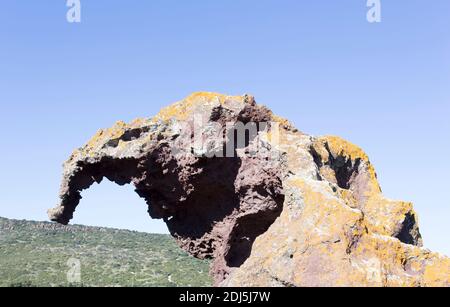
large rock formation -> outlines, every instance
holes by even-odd
[[[313,137],[302,133],[285,120],[276,116],[266,108],[256,104],[252,96],[236,97],[210,93],[197,93],[165,109],[152,119],[137,119],[129,124],[118,122],[112,128],[100,131],[84,146],[76,150],[65,164],[59,206],[48,211],[50,219],[63,224],[69,223],[80,200],[82,191],[106,178],[120,185],[134,183],[137,194],[146,200],[151,218],[163,219],[180,246],[195,257],[214,259],[211,271],[217,285],[228,286],[450,286],[450,259],[422,248],[422,240],[418,229],[417,218],[411,203],[386,199],[381,192],[374,169],[365,153],[358,147],[338,137]]]

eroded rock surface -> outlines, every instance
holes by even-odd
[[[81,192],[106,178],[120,185],[133,183],[139,196],[146,200],[151,218],[163,219],[180,246],[195,257],[214,259],[211,271],[217,285],[236,286],[450,286],[450,259],[422,248],[422,242],[415,213],[411,203],[386,199],[382,194],[374,169],[365,153],[358,147],[335,136],[313,137],[304,134],[266,108],[257,104],[251,96],[228,96],[211,93],[197,93],[165,109],[152,119],[138,119],[129,124],[118,122],[112,128],[100,131],[84,146],[76,150],[65,164],[59,206],[48,211],[50,219],[63,224],[69,223],[81,198]]]

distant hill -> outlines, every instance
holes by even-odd
[[[210,286],[212,282],[209,276],[209,262],[196,259],[184,253],[170,236],[159,234],[151,234],[106,228],[82,226],[65,226],[43,222],[21,221],[0,218],[0,287],[12,286],[122,286]],[[70,258],[80,262],[81,283],[72,283],[67,281],[67,274],[70,270]]]

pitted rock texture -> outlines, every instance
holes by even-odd
[[[136,120],[129,124],[118,122],[112,128],[100,131],[84,146],[76,150],[65,164],[60,194],[60,205],[48,211],[50,219],[63,224],[69,223],[81,198],[81,192],[106,178],[120,185],[133,184],[139,196],[146,200],[150,217],[164,220],[173,236],[182,248],[195,257],[214,259],[211,269],[216,285],[229,286],[450,286],[450,259],[422,248],[422,242],[415,213],[411,203],[386,199],[382,194],[375,171],[366,154],[356,146],[335,136],[315,137],[304,134],[263,106],[258,105],[252,96],[228,96],[212,93],[197,93],[163,110],[153,118]],[[246,132],[240,142],[235,140],[242,131]]]

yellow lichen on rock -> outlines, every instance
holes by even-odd
[[[425,265],[423,283],[425,286],[432,287],[440,287],[445,286],[450,287],[450,259],[439,255],[434,256],[440,260],[438,261],[430,261]]]
[[[361,159],[366,161],[370,160],[367,155],[361,148],[354,144],[337,136],[324,136],[318,138],[318,141],[322,141],[327,143],[331,153],[337,156],[343,154],[349,157],[354,160],[357,159]]]
[[[402,230],[403,224],[408,222],[408,218],[417,225],[417,214],[413,211],[412,204],[408,202],[399,201],[395,201],[385,198],[382,194],[374,166],[371,163],[366,153],[359,147],[347,141],[335,136],[324,136],[316,139],[313,143],[312,148],[318,164],[320,174],[323,179],[337,185],[336,189],[347,202],[349,206],[359,208],[366,216],[367,226],[371,231],[382,235],[395,236],[401,235],[408,236],[408,234],[402,234]],[[411,235],[416,242],[421,246],[421,240],[417,229],[413,229]]]
[[[376,194],[381,193],[381,189],[378,182],[376,172],[367,155],[361,148],[348,141],[336,136],[324,136],[316,139],[316,141],[314,145],[314,149],[318,151],[325,164],[331,155],[335,158],[342,157],[348,160],[355,161],[359,160],[367,164],[367,170],[368,178],[366,190],[366,196],[370,196],[372,194]]]
[[[157,121],[158,120],[167,121],[172,119],[181,120],[185,120],[191,115],[194,110],[196,106],[202,107],[202,105],[212,102],[217,102],[223,104],[228,100],[237,101],[244,104],[244,96],[229,96],[221,94],[209,92],[196,92],[181,101],[174,104],[168,107],[164,108],[153,118]]]
[[[311,139],[285,129],[281,129],[278,143],[273,145],[286,154],[287,165],[291,175],[283,182],[287,195],[284,212],[267,232],[256,240],[250,259],[223,284],[227,286],[257,286],[261,284],[280,286],[363,286],[394,287],[450,285],[450,268],[449,259],[420,248],[422,243],[417,226],[417,216],[410,202],[388,200],[382,194],[376,172],[367,155],[361,148],[336,136],[327,136]],[[321,178],[318,182],[314,179],[313,163]],[[307,156],[308,151],[313,153],[314,161]],[[409,244],[402,243],[398,238],[406,241],[411,240]]]
[[[111,128],[99,130],[88,142],[81,150],[83,154],[88,154],[100,146],[102,146],[104,142],[112,139],[116,139],[121,137],[126,131],[128,127],[126,123],[122,121],[117,121]]]
[[[413,209],[413,205],[409,202],[390,200],[381,195],[374,195],[368,199],[364,207],[364,211],[367,215],[368,225],[372,232],[385,235],[395,236],[399,234],[399,228],[401,228],[407,219],[410,218],[414,220],[417,225],[418,219],[417,213]],[[422,241],[419,237],[416,244],[422,245]]]
[[[372,233],[367,226],[365,217],[361,211],[349,207],[332,193],[325,183],[315,182],[298,178],[291,178],[284,182],[287,191],[300,191],[298,196],[302,201],[301,215],[295,215],[298,208],[288,204],[294,200],[287,198],[286,207],[279,219],[271,226],[267,232],[255,241],[251,256],[241,268],[232,273],[229,279],[224,282],[224,286],[257,286],[262,284],[276,286],[360,286],[385,287],[450,286],[450,266],[449,259],[416,246],[405,244],[392,237]]]

